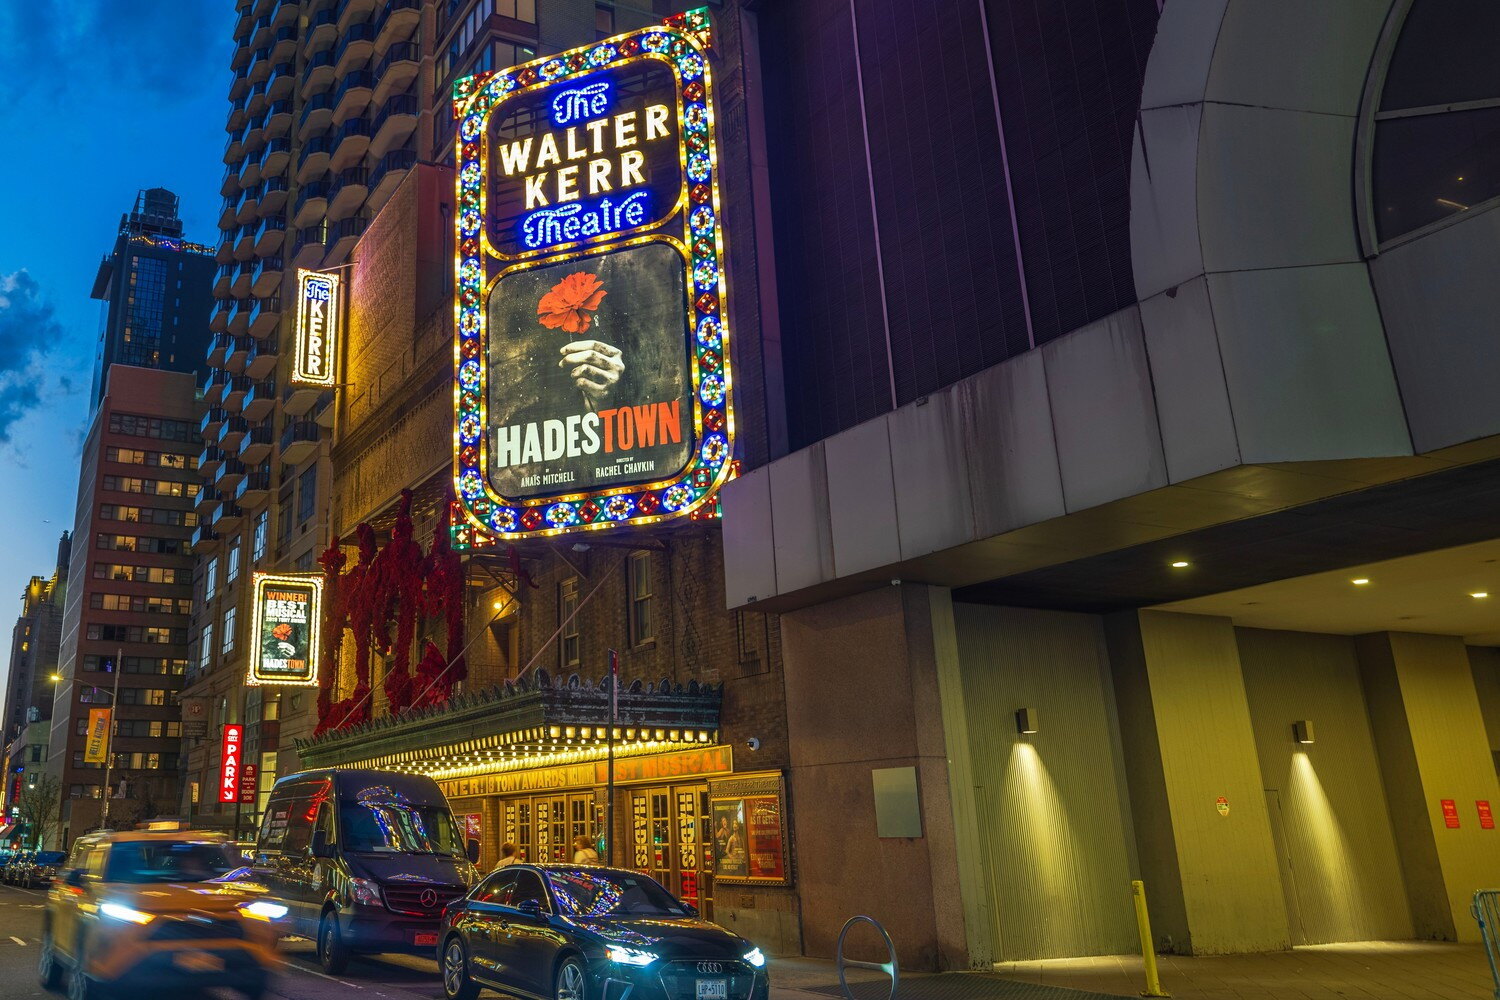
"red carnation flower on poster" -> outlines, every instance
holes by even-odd
[[[272,631],[273,637],[279,641],[285,641],[289,640],[292,634],[292,626],[287,623],[282,623],[275,626]]]
[[[566,276],[540,299],[537,310],[539,321],[544,327],[561,330],[570,334],[582,334],[588,330],[594,318],[593,314],[598,308],[607,293],[598,277],[593,274],[580,272]]]

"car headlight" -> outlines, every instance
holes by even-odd
[[[350,888],[350,896],[355,904],[370,906],[381,906],[382,904],[379,884],[374,880],[363,878],[351,878],[349,882]]]
[[[765,956],[757,946],[742,957],[747,963],[756,968],[763,968],[767,961]]]
[[[659,956],[650,952],[618,946],[609,946],[608,953],[610,960],[618,964],[641,967],[646,966],[657,960]]]
[[[286,906],[267,901],[256,901],[244,904],[238,908],[246,915],[258,919],[269,921],[276,920],[286,916],[289,911]]]
[[[122,904],[111,902],[105,902],[100,907],[100,911],[104,916],[140,925],[144,925],[155,919],[154,915],[140,911]]]

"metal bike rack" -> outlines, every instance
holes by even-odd
[[[1474,893],[1471,911],[1479,926],[1494,984],[1493,996],[1500,1000],[1500,889],[1478,890]]]
[[[836,956],[840,987],[846,1000],[855,1000],[847,984],[845,970],[850,967],[883,972],[891,978],[890,1000],[896,1000],[899,983],[899,965],[896,951],[889,935],[881,924],[870,916],[858,915],[847,920],[838,936]],[[851,928],[860,923],[867,923],[876,930],[884,941],[890,958],[887,963],[876,963],[845,959],[844,953],[845,939]]]

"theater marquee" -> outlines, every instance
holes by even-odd
[[[543,534],[651,523],[691,514],[713,496],[731,471],[732,420],[724,259],[708,48],[711,32],[706,12],[694,11],[666,22],[500,72],[467,77],[454,86],[458,128],[455,436],[456,544],[467,546]]]

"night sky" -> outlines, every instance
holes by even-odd
[[[138,190],[161,185],[179,194],[187,238],[208,244],[217,239],[234,0],[69,0],[69,2],[0,2],[0,303],[0,686],[9,662],[11,630],[25,583],[33,575],[51,575],[59,533],[72,528],[93,355],[102,304],[88,297],[100,258],[111,249],[121,215],[131,209]]]

